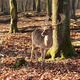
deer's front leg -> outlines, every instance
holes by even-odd
[[[34,45],[32,44],[31,56],[30,58],[31,62],[33,60],[34,50]]]
[[[44,66],[45,60],[45,56],[46,50],[42,49],[41,48],[41,53],[42,61],[41,66]]]

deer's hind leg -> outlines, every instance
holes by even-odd
[[[31,61],[33,61],[33,56],[38,63],[38,61],[37,51],[37,47],[34,45],[32,45],[31,56]]]

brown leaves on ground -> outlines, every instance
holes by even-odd
[[[41,63],[39,61],[37,66],[36,63],[37,62],[31,62],[29,61],[30,57],[31,45],[32,44],[31,41],[31,32],[19,33],[13,34],[9,34],[7,33],[9,29],[9,23],[3,24],[4,23],[0,24],[0,54],[3,54],[3,57],[0,57],[0,80],[80,80],[80,56],[79,56],[75,58],[68,59],[57,61],[49,62],[45,62],[44,68],[41,67]],[[20,29],[25,28],[30,26],[30,28],[31,30],[33,26],[39,26],[44,24],[44,21],[45,17],[34,17],[26,19],[22,18],[19,18],[18,25],[18,26]],[[26,65],[23,65],[17,68],[13,68],[13,65],[17,62],[15,61],[19,58],[23,58],[22,57],[25,59],[26,63]],[[80,37],[76,37],[77,41],[79,38]],[[73,34],[72,35],[71,33],[72,37],[74,37]],[[77,44],[74,41],[73,46],[74,44],[74,43]],[[76,34],[80,34],[79,32]]]
[[[6,65],[4,64],[0,66],[0,79],[7,80],[7,79],[10,80],[79,80],[80,78],[80,59],[75,59],[77,60],[73,59],[66,59],[68,60],[63,60],[59,62],[47,62],[45,63],[45,67],[43,70],[41,66],[40,67],[40,62],[37,66],[35,63],[32,63],[28,62],[27,65],[28,65],[27,67],[25,66],[19,67],[21,68],[16,69],[9,67],[12,66],[8,64]]]

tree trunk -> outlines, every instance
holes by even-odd
[[[51,4],[52,0],[46,0],[47,9],[47,13],[49,17],[49,19],[51,19],[52,11],[52,9]]]
[[[4,0],[1,0],[1,12],[5,11],[4,10],[4,6],[3,3],[4,5]]]
[[[60,6],[60,4],[59,4],[61,0],[56,0],[52,0],[52,25],[56,25],[52,27],[54,27],[53,34],[53,44],[52,48],[48,50],[47,54],[50,54],[52,59],[50,60],[54,60],[56,56],[64,58],[68,57],[73,56],[74,53],[75,55],[75,52],[71,43],[70,36],[70,25],[69,10],[69,0],[65,0],[66,1],[63,0],[61,1],[64,1],[64,6],[63,7],[59,6],[62,10],[64,7],[64,11],[63,11],[58,8],[58,3]],[[64,12],[65,17],[64,24],[64,26],[62,23],[58,25],[57,26],[58,22],[57,24],[58,19],[58,15],[62,12]],[[62,3],[61,6],[62,5],[63,5]]]
[[[78,6],[79,0],[72,0],[68,1],[70,2],[70,16],[71,18],[76,20],[76,10]]]
[[[36,10],[38,14],[41,10],[40,5],[40,0],[36,0]]]
[[[33,11],[36,11],[36,4],[35,0],[33,0]]]
[[[58,27],[56,24],[57,24],[57,20],[58,8],[58,0],[52,0],[52,25],[56,25],[52,27],[54,28],[53,32],[53,44],[52,48],[48,50],[48,53],[50,53],[52,58],[52,60],[54,60],[56,52],[57,54],[59,50],[59,46],[58,35],[59,32]]]
[[[75,20],[75,18],[76,6],[75,7],[76,0],[73,0],[72,3],[72,10],[73,8],[72,14],[72,18],[74,18]]]
[[[18,32],[17,23],[17,5],[16,0],[10,0],[10,11],[11,21],[10,26],[11,24],[10,31],[8,32],[13,33]]]
[[[64,57],[68,57],[72,56],[76,53],[71,43],[70,34],[70,22],[69,9],[70,9],[69,4],[69,0],[65,0],[64,2],[64,6],[63,10],[65,17],[63,28],[63,42],[62,49],[63,55]]]

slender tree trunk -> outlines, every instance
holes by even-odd
[[[36,0],[36,10],[38,14],[41,10],[40,5],[40,0]]]
[[[76,9],[75,6],[76,0],[72,0],[72,4],[71,13],[71,18],[75,19],[75,13]]]
[[[4,0],[1,0],[1,12],[5,11],[4,10],[4,6],[3,3],[4,5]]]
[[[4,0],[4,5],[3,3],[4,10],[3,10],[5,14],[9,14],[9,0]]]
[[[47,4],[46,8],[47,6],[46,10],[47,8],[47,13],[49,17],[49,19],[51,19],[52,11],[52,6],[51,8],[52,5],[51,4],[52,0],[46,0],[46,6]]]
[[[57,20],[58,8],[58,0],[52,0],[52,25],[56,25],[52,27],[54,28],[53,32],[53,44],[52,48],[48,50],[48,53],[50,53],[52,58],[52,60],[54,60],[56,52],[57,54],[59,50],[59,46],[58,35],[58,26],[55,24],[57,24]]]
[[[35,0],[33,0],[33,11],[36,11],[36,4]]]
[[[16,0],[10,0],[10,11],[11,21],[10,25],[12,25],[10,27],[10,31],[8,32],[13,33],[18,32],[17,23],[17,5]]]
[[[74,19],[76,19],[76,15],[75,17],[77,7],[78,5],[78,0],[71,0],[69,1],[70,5],[70,17]]]

